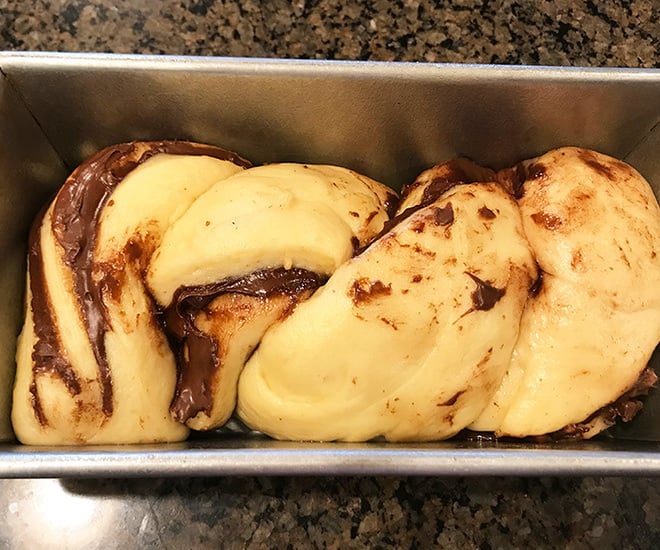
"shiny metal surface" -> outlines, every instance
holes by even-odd
[[[583,442],[571,444],[546,445],[466,442],[443,442],[431,444],[396,445],[381,443],[359,444],[282,442],[250,437],[225,439],[217,436],[202,443],[194,441],[179,444],[121,447],[48,448],[43,449],[7,445],[0,447],[0,477],[14,478],[29,477],[109,477],[277,475],[432,475],[453,476],[478,475],[495,476],[506,475],[527,476],[552,475],[660,475],[660,443],[619,443],[615,441]]]
[[[13,54],[0,55],[0,66],[11,81],[19,88],[28,106],[65,161],[72,167],[101,147],[126,139],[189,138],[220,144],[257,162],[280,161],[332,162],[353,167],[396,187],[414,178],[424,167],[461,154],[496,167],[508,165],[556,146],[573,143],[624,158],[659,120],[660,70],[544,68],[529,67],[162,57],[86,54]]]
[[[62,180],[66,174],[64,167],[30,113],[26,110],[17,93],[5,78],[0,78],[0,259],[0,293],[3,305],[0,317],[0,441],[13,438],[9,418],[11,386],[13,381],[14,359],[17,328],[21,322],[22,300],[24,285],[27,234],[34,214],[49,197],[54,182]]]
[[[344,164],[398,187],[430,165],[461,154],[497,168],[561,145],[580,145],[627,159],[652,182],[656,195],[660,195],[659,137],[660,133],[660,71],[411,64],[39,54],[0,54],[3,117],[0,139],[11,147],[12,154],[0,156],[0,185],[5,213],[0,219],[3,246],[17,249],[11,284],[0,285],[5,310],[0,341],[3,368],[9,370],[20,313],[20,283],[27,226],[41,204],[63,180],[62,160],[70,169],[101,146],[132,139],[189,138],[221,145],[257,162],[290,160]],[[542,445],[451,441],[430,445],[357,445],[283,443],[242,435],[216,435],[173,446],[40,449],[0,444],[0,477],[100,476],[123,477],[265,474],[433,474],[437,475],[660,474],[660,428],[660,391],[652,393],[641,416],[628,426],[612,431],[613,438],[572,444]],[[651,362],[660,371],[660,353]]]

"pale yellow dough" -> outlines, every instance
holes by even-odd
[[[167,232],[149,268],[148,281],[151,291],[161,305],[170,304],[176,289],[181,286],[203,285],[268,267],[297,267],[328,275],[353,255],[355,237],[362,245],[379,231],[388,217],[385,206],[389,192],[387,187],[345,168],[321,165],[271,164],[245,170],[209,189],[191,207]]]
[[[490,398],[509,363],[528,289],[537,271],[523,234],[516,203],[495,183],[456,186],[442,198],[412,215],[358,256],[339,266],[327,283],[280,324],[268,331],[244,370],[239,382],[238,415],[251,427],[279,439],[360,441],[382,436],[392,441],[441,439],[452,436],[476,418]],[[506,292],[489,310],[475,310],[472,296],[477,285],[468,272]],[[450,208],[454,222],[438,226],[438,210]],[[484,206],[496,215],[487,220],[479,212]]]
[[[116,263],[126,278],[117,299],[107,292],[104,302],[113,323],[105,341],[112,376],[114,411],[109,417],[102,413],[101,390],[98,368],[83,323],[73,289],[72,277],[60,256],[60,248],[50,229],[52,205],[44,218],[40,231],[45,270],[50,297],[66,357],[81,382],[81,393],[72,397],[58,377],[45,374],[34,377],[31,355],[35,340],[29,292],[26,299],[26,320],[18,342],[16,380],[13,395],[12,421],[16,435],[22,443],[44,445],[122,443],[135,443],[184,440],[187,436],[188,428],[172,420],[169,411],[176,380],[176,366],[166,340],[153,318],[153,310],[135,266],[124,258],[122,250],[128,240],[144,241],[149,246],[157,246],[165,228],[187,210],[194,199],[218,181],[242,169],[233,163],[203,156],[161,155],[153,157],[129,173],[115,190],[101,217],[95,260],[99,262]],[[42,408],[47,421],[46,426],[40,423],[34,412],[30,387],[33,380],[37,384]]]
[[[519,201],[525,232],[543,272],[541,292],[529,301],[522,319],[520,337],[503,382],[483,414],[469,427],[515,437],[545,434],[559,430],[570,424],[583,422],[600,408],[614,401],[636,382],[660,338],[660,210],[650,186],[632,167],[611,157],[577,148],[562,148],[526,162],[530,175],[524,185],[524,194]],[[588,435],[593,435],[607,426],[596,421]]]
[[[203,285],[269,268],[302,268],[327,276],[352,257],[356,246],[364,245],[379,232],[387,219],[387,201],[394,194],[386,186],[347,169],[331,166],[286,163],[251,168],[220,182],[203,194],[167,232],[149,270],[148,280],[151,291],[162,305],[169,305],[177,288],[186,285]],[[266,330],[279,322],[283,312],[310,293],[297,297],[277,295],[265,298],[230,294],[220,295],[196,320],[196,326],[214,338],[218,348],[220,366],[215,372],[210,385],[213,398],[212,411],[199,413],[186,422],[191,428],[207,430],[223,425],[235,409],[237,381],[247,358],[260,341]]]

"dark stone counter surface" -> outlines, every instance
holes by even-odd
[[[38,0],[31,2],[0,0],[0,33],[3,49],[155,53],[205,55],[449,62],[647,67],[658,66],[658,4],[656,0],[642,0],[601,2],[589,0],[522,1],[506,0],[464,0],[429,2],[414,0],[383,0],[336,2],[321,0],[284,2],[189,0],[122,0],[114,2],[99,0]]]
[[[0,548],[173,548],[361,548],[554,548],[588,549],[657,548],[660,537],[660,484],[654,480],[605,478],[529,479],[466,478],[462,479],[399,478],[251,478],[94,481],[72,480],[11,480],[2,482],[0,498]]]
[[[631,478],[297,478],[252,478],[122,480],[0,480],[0,548],[305,548],[401,547],[488,548],[660,548],[660,479]],[[639,67],[660,67],[658,0],[611,1],[567,0],[529,2],[508,0],[404,1],[329,2],[324,0],[283,2],[187,0],[90,0],[0,0],[0,50],[29,50],[119,52],[276,57]]]

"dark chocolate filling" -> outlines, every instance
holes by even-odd
[[[436,166],[443,175],[436,177],[426,189],[432,188],[431,194],[437,194],[436,198],[458,183],[491,182],[496,180],[496,173],[489,169],[481,166],[466,158],[456,158]],[[401,196],[401,201],[405,200],[410,193],[416,188],[423,184],[423,179],[417,178],[411,183],[407,185],[402,189]]]
[[[384,202],[385,209],[388,216],[388,218],[392,218],[395,214],[399,204],[399,197],[395,193],[391,192],[392,193],[388,193],[386,200]]]
[[[613,402],[599,409],[582,422],[570,424],[559,430],[549,434],[535,437],[535,441],[544,441],[562,439],[582,439],[596,420],[603,420],[608,427],[614,425],[618,417],[624,422],[630,422],[642,408],[643,403],[638,397],[647,395],[649,391],[655,384],[658,378],[653,369],[647,366],[641,373],[636,382],[625,392]]]
[[[493,442],[500,441],[528,441],[536,443],[547,443],[555,441],[584,439],[585,434],[589,432],[594,422],[599,419],[604,420],[605,424],[610,427],[615,424],[617,418],[621,418],[622,422],[630,422],[643,407],[642,401],[636,398],[646,395],[655,384],[658,378],[653,369],[647,366],[641,373],[636,382],[616,400],[600,408],[582,422],[569,424],[561,429],[547,434],[518,438],[507,436],[498,438],[493,432],[482,432],[466,429],[458,434],[456,438],[471,441],[489,441]]]
[[[481,182],[496,181],[496,174],[489,169],[480,166],[467,159],[453,159],[439,166],[446,173],[433,179],[424,189],[421,200],[418,204],[409,207],[397,215],[393,215],[397,209],[391,211],[390,218],[384,225],[381,231],[368,243],[356,251],[356,255],[360,254],[380,238],[385,235],[416,212],[432,204],[453,187],[457,185]],[[403,188],[401,195],[401,203],[416,188],[423,184],[422,180],[418,178]],[[447,217],[441,225],[450,225],[453,221],[453,209],[445,212]],[[448,218],[451,211],[451,219]]]
[[[105,336],[110,324],[102,297],[102,285],[93,278],[94,257],[98,228],[98,221],[103,208],[114,190],[129,172],[155,155],[162,153],[180,155],[206,155],[247,167],[249,163],[235,154],[216,147],[176,141],[158,141],[120,144],[100,151],[75,170],[67,180],[56,198],[53,211],[52,228],[56,240],[63,250],[63,260],[73,274],[75,291],[90,342],[98,365],[102,396],[102,411],[107,417],[113,413],[113,397],[112,380],[105,347]],[[40,231],[34,229],[29,239],[32,301],[31,305],[37,334],[33,355],[33,376],[43,372],[59,373],[71,392],[80,391],[77,380],[66,373],[73,373],[62,351],[61,344],[49,301],[40,249]],[[44,417],[37,397],[33,399],[35,413],[41,421]]]
[[[541,292],[543,288],[543,271],[537,263],[536,268],[537,266],[537,276],[529,289],[529,297],[533,298],[537,297]]]
[[[514,198],[518,200],[524,196],[526,184],[533,181],[542,179],[546,174],[546,169],[544,165],[536,163],[521,162],[511,168],[507,168],[500,170],[497,174],[497,179]]]
[[[451,202],[449,202],[443,207],[438,207],[433,209],[433,215],[434,223],[439,226],[447,226],[451,225],[454,221],[454,215],[453,208]]]
[[[504,296],[506,289],[500,289],[491,285],[489,281],[484,281],[473,274],[468,272],[464,272],[475,282],[476,287],[472,294],[473,308],[469,311],[487,311],[493,308],[496,303]]]
[[[33,367],[33,378],[29,388],[30,396],[33,410],[37,419],[42,426],[48,426],[48,421],[42,407],[36,380],[37,376],[47,374],[60,378],[71,395],[80,394],[81,388],[75,372],[61,352],[61,344],[52,314],[52,307],[45,279],[45,275],[41,261],[42,254],[41,249],[40,229],[47,207],[43,207],[30,228],[28,262],[30,278],[31,304],[34,320],[34,329],[36,338],[32,353]]]
[[[210,336],[197,329],[194,323],[197,314],[206,307],[218,296],[229,293],[237,293],[265,299],[271,296],[285,294],[295,298],[305,291],[315,289],[325,283],[328,278],[301,268],[286,269],[282,267],[260,270],[238,278],[230,279],[203,286],[180,287],[176,292],[172,304],[162,314],[163,325],[176,358],[178,367],[178,378],[175,394],[170,408],[174,418],[182,423],[202,412],[210,414],[213,403],[213,392],[212,383],[215,372],[221,367],[218,343]]]

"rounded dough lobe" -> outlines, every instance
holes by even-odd
[[[175,361],[143,283],[145,266],[168,225],[185,212],[194,199],[219,180],[243,169],[229,159],[234,156],[220,149],[183,142],[139,142],[115,146],[102,151],[80,166],[69,178],[50,207],[31,230],[26,318],[17,348],[17,375],[13,395],[12,423],[18,439],[25,444],[90,444],[177,441],[185,439],[189,430],[171,418],[169,408],[177,378]]]
[[[627,164],[596,152],[575,148],[562,148],[523,163],[521,167],[525,177],[510,186],[521,195],[519,203],[526,235],[533,249],[543,275],[538,294],[529,301],[522,318],[521,331],[507,375],[489,406],[470,428],[515,437],[544,434],[563,430],[569,435],[591,437],[614,422],[598,417],[598,410],[612,403],[633,387],[640,378],[660,337],[660,210],[650,187],[640,174]],[[647,387],[655,381],[655,375],[642,376]]]
[[[235,278],[264,267],[296,267],[328,275],[353,255],[355,248],[365,243],[380,230],[387,219],[387,202],[395,194],[383,185],[347,169],[326,165],[272,164],[252,168],[221,182],[204,193],[166,233],[148,271],[149,287],[160,305],[169,305],[178,287],[206,285],[229,278]]]
[[[519,214],[514,201],[495,183],[456,186],[443,196],[411,214],[356,257],[341,265],[322,288],[278,325],[269,330],[247,364],[239,381],[238,414],[250,427],[280,439],[361,441],[383,436],[391,441],[443,439],[452,436],[476,418],[495,391],[509,362],[529,286],[536,276],[534,261],[523,236]]]

